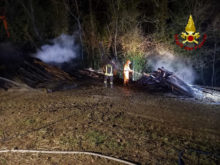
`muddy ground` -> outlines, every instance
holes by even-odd
[[[201,103],[198,101],[182,98],[177,98],[172,95],[164,95],[126,88],[116,85],[114,89],[104,88],[102,82],[91,85],[82,85],[75,89],[50,93],[45,92],[45,90],[25,90],[11,89],[8,91],[0,90],[0,149],[25,149],[48,150],[76,151],[92,151],[142,164],[157,164],[166,165],[177,164],[180,151],[184,150],[183,160],[188,164],[207,164],[218,164],[220,151],[220,106],[218,105]],[[49,164],[53,165],[68,164],[117,164],[116,162],[92,156],[74,155],[27,154],[13,153],[0,153],[0,164]],[[198,156],[194,149],[204,151],[207,153]]]

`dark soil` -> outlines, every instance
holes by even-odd
[[[93,83],[93,85],[82,85],[75,89],[58,92],[48,93],[44,90],[31,90],[11,89],[8,91],[0,90],[0,149],[25,149],[48,150],[76,151],[92,151],[142,164],[157,164],[166,165],[177,164],[180,151],[184,150],[183,160],[188,164],[197,164],[198,160],[198,155],[194,150],[208,151],[211,155],[200,154],[200,164],[215,164],[219,163],[218,155],[220,154],[220,106],[207,104],[196,101],[159,94],[151,94],[145,91],[136,90],[119,86],[116,86],[112,89],[103,87],[102,83]],[[90,156],[77,155],[75,156],[66,155],[32,154],[6,153],[0,155],[0,164],[97,164],[116,164],[116,162]],[[192,153],[189,149],[193,149]]]

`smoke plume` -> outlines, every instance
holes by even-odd
[[[75,38],[76,37],[63,34],[62,35],[55,39],[51,41],[51,44],[45,45],[40,48],[35,55],[38,58],[47,63],[60,64],[67,62],[69,62],[77,57],[78,51],[79,51],[79,47],[77,43],[75,42]]]
[[[148,59],[148,64],[153,70],[157,70],[159,67],[163,67],[168,70],[172,72],[187,83],[191,84],[195,81],[196,75],[191,64],[189,60],[178,57],[173,55],[173,54],[166,52],[162,54],[160,54],[159,52],[157,56],[150,56]]]

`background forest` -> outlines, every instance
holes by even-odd
[[[128,58],[132,60],[137,71],[144,71],[148,72],[150,68],[147,61],[151,57],[158,54],[171,54],[191,65],[197,74],[195,83],[205,85],[220,86],[220,50],[219,46],[220,42],[220,4],[218,0],[209,1],[205,0],[109,0],[5,0],[0,2],[1,15],[5,15],[7,20],[10,36],[8,39],[2,20],[0,26],[0,37],[1,43],[11,43],[23,51],[27,53],[35,52],[38,48],[62,34],[68,34],[77,38],[76,41],[80,46],[79,59],[82,65],[87,67],[100,68],[104,62],[109,58],[114,58],[122,63]],[[195,23],[197,33],[200,32],[202,38],[203,34],[207,34],[207,40],[201,49],[191,51],[187,51],[177,46],[174,40],[174,35],[185,31],[185,27],[188,21],[190,13]],[[167,58],[168,62],[171,59]]]

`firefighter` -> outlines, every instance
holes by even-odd
[[[123,72],[124,76],[124,86],[127,86],[129,82],[129,74],[134,72],[133,71],[133,69],[132,71],[130,67],[131,61],[129,60],[128,59],[124,66],[124,72],[123,70],[124,74]]]
[[[103,69],[105,75],[104,80],[104,86],[107,87],[107,82],[109,78],[110,83],[110,87],[113,88],[113,76],[114,66],[115,64],[113,60],[112,60],[104,66]]]

